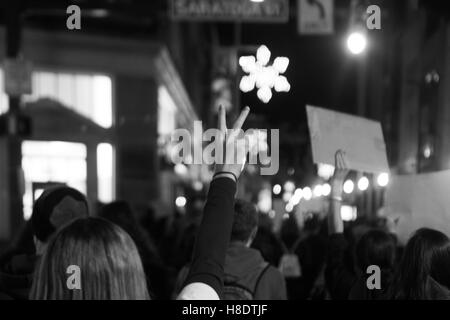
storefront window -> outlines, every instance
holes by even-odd
[[[8,98],[4,91],[4,74],[2,69],[0,69],[0,114],[5,113],[8,111]]]
[[[87,190],[87,162],[86,164],[87,150],[86,145],[79,143],[52,141],[24,141],[22,144],[22,167],[24,172],[25,192],[23,199],[24,217],[27,220],[31,217],[34,200],[39,196],[43,189],[54,184],[65,184],[76,189],[85,194]]]
[[[111,77],[101,74],[40,71],[35,71],[32,76],[32,94],[23,96],[24,102],[32,102],[42,98],[49,98],[54,100],[92,120],[102,127],[107,128],[111,127],[113,122],[112,91],[112,81]],[[8,99],[4,89],[4,72],[0,68],[0,114],[7,112],[8,108]]]
[[[176,114],[177,108],[173,100],[165,86],[159,86],[158,89],[158,136],[170,136],[176,128]]]
[[[112,104],[112,82],[111,78],[105,75],[84,73],[70,73],[58,72],[38,71],[33,73],[32,84],[32,94],[24,97],[25,101],[35,101],[41,98],[50,98],[58,101],[67,107],[75,111],[92,120],[104,128],[108,128],[112,126],[113,119],[112,118],[113,111]]]
[[[105,203],[113,201],[115,198],[115,178],[114,174],[115,170],[114,165],[114,150],[112,145],[107,143],[100,143],[97,148],[97,165],[98,187],[98,197],[99,201]]]

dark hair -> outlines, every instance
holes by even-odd
[[[112,222],[120,227],[129,234],[138,249],[147,279],[147,285],[151,298],[159,298],[165,295],[168,297],[166,288],[167,290],[166,277],[167,269],[161,257],[155,244],[140,224],[130,205],[125,201],[115,201],[111,203],[104,205],[100,211],[100,217]]]
[[[101,209],[99,213],[100,217],[112,222],[122,228],[131,236],[135,243],[139,242],[140,238],[143,237],[143,231],[140,226],[138,221],[130,205],[125,201],[114,201],[114,202],[104,205]]]
[[[31,223],[34,236],[39,240],[45,243],[53,233],[59,228],[77,218],[89,216],[87,198],[78,191],[72,188],[64,186],[59,186],[47,189],[43,193],[35,202],[31,218]]]
[[[236,199],[234,207],[234,219],[232,228],[231,239],[233,241],[248,241],[251,235],[253,230],[258,227],[258,213],[255,206],[251,203],[240,199]]]
[[[48,246],[37,267],[34,277],[30,295],[30,299],[48,300],[88,300],[147,299],[148,295],[145,276],[140,258],[135,245],[129,235],[119,227],[108,221],[98,218],[85,218],[76,220],[58,231],[49,242]],[[69,276],[66,272],[68,267],[73,265],[78,266],[80,271],[80,278],[81,289],[69,289],[66,282]]]
[[[358,266],[364,273],[369,265],[376,265],[383,270],[393,270],[395,265],[396,253],[396,242],[394,236],[382,230],[378,230],[374,229],[367,232],[360,238],[356,246],[356,256]]]
[[[449,255],[449,238],[441,232],[432,229],[422,228],[415,232],[406,245],[396,279],[396,284],[393,289],[392,297],[396,299],[414,299],[418,300],[430,298],[427,289],[427,284],[429,276],[434,276],[436,281],[448,281],[450,272],[448,259]],[[448,269],[444,270],[445,266]]]
[[[450,241],[448,241],[438,248],[434,253],[431,260],[431,265],[430,276],[440,284],[445,286],[450,290]]]

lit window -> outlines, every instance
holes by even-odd
[[[344,221],[352,221],[356,220],[357,216],[357,208],[352,206],[344,205],[342,205],[341,208],[341,219]]]
[[[114,156],[114,151],[112,145],[107,143],[100,143],[97,148],[97,165],[98,187],[98,198],[102,203],[112,202],[115,198]]]
[[[31,217],[34,200],[34,196],[38,195],[41,190],[35,189],[33,184],[43,184],[62,183],[74,188],[85,194],[87,186],[87,166],[86,162],[87,150],[85,145],[81,143],[77,143],[53,141],[24,141],[22,144],[22,167],[24,172],[25,188],[25,193],[23,199],[24,217],[27,221]]]
[[[0,114],[5,113],[8,111],[9,104],[8,97],[5,92],[4,89],[4,74],[2,69],[0,69]]]
[[[176,113],[177,109],[175,104],[172,98],[167,90],[165,86],[159,86],[158,89],[158,136],[164,136],[171,135],[176,128]]]
[[[49,98],[54,100],[92,120],[101,126],[107,128],[112,127],[112,81],[110,77],[98,74],[80,73],[68,73],[58,72],[38,71],[33,73],[32,80],[32,94],[24,97],[24,101],[29,102],[35,101],[42,98]]]

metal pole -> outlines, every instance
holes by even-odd
[[[241,43],[241,22],[236,22],[234,25],[234,29],[235,51],[236,60],[235,81],[235,89],[234,100],[235,104],[234,108],[233,108],[237,115],[240,111],[239,109],[240,103],[240,92],[239,85],[240,81],[239,76],[239,63],[238,65],[239,57],[239,53],[238,53]]]
[[[9,132],[7,138],[8,184],[10,207],[10,229],[12,235],[19,228],[23,221],[23,209],[20,178],[22,156],[21,149],[22,142],[16,129],[12,132]],[[6,48],[7,58],[12,59],[19,58],[21,41],[20,10],[20,1],[13,0],[7,5],[6,24]],[[9,121],[17,123],[20,115],[20,96],[13,96],[9,95],[9,109],[7,115]]]

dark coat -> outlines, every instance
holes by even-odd
[[[241,243],[235,242],[236,243],[231,243],[227,251],[224,270],[225,272],[225,278],[235,278],[238,283],[252,290],[255,286],[256,282],[260,275],[261,269],[261,265],[265,263],[263,258],[259,251],[248,247]],[[283,300],[287,299],[286,286],[284,278],[279,270],[273,266],[269,266],[264,272],[260,278],[254,292],[254,300]]]
[[[246,247],[243,243],[235,242],[229,245],[226,256],[224,270],[224,277],[226,281],[231,281],[247,288],[253,291],[254,300],[286,300],[287,298],[285,279],[278,269],[270,265],[267,268],[261,267],[267,264],[258,250]],[[189,266],[185,266],[180,272],[178,278],[175,293],[177,294],[182,287],[188,271]]]
[[[23,255],[14,256],[0,268],[0,292],[13,299],[22,300],[27,300],[28,298],[32,283],[34,270],[38,257],[34,255]]]

